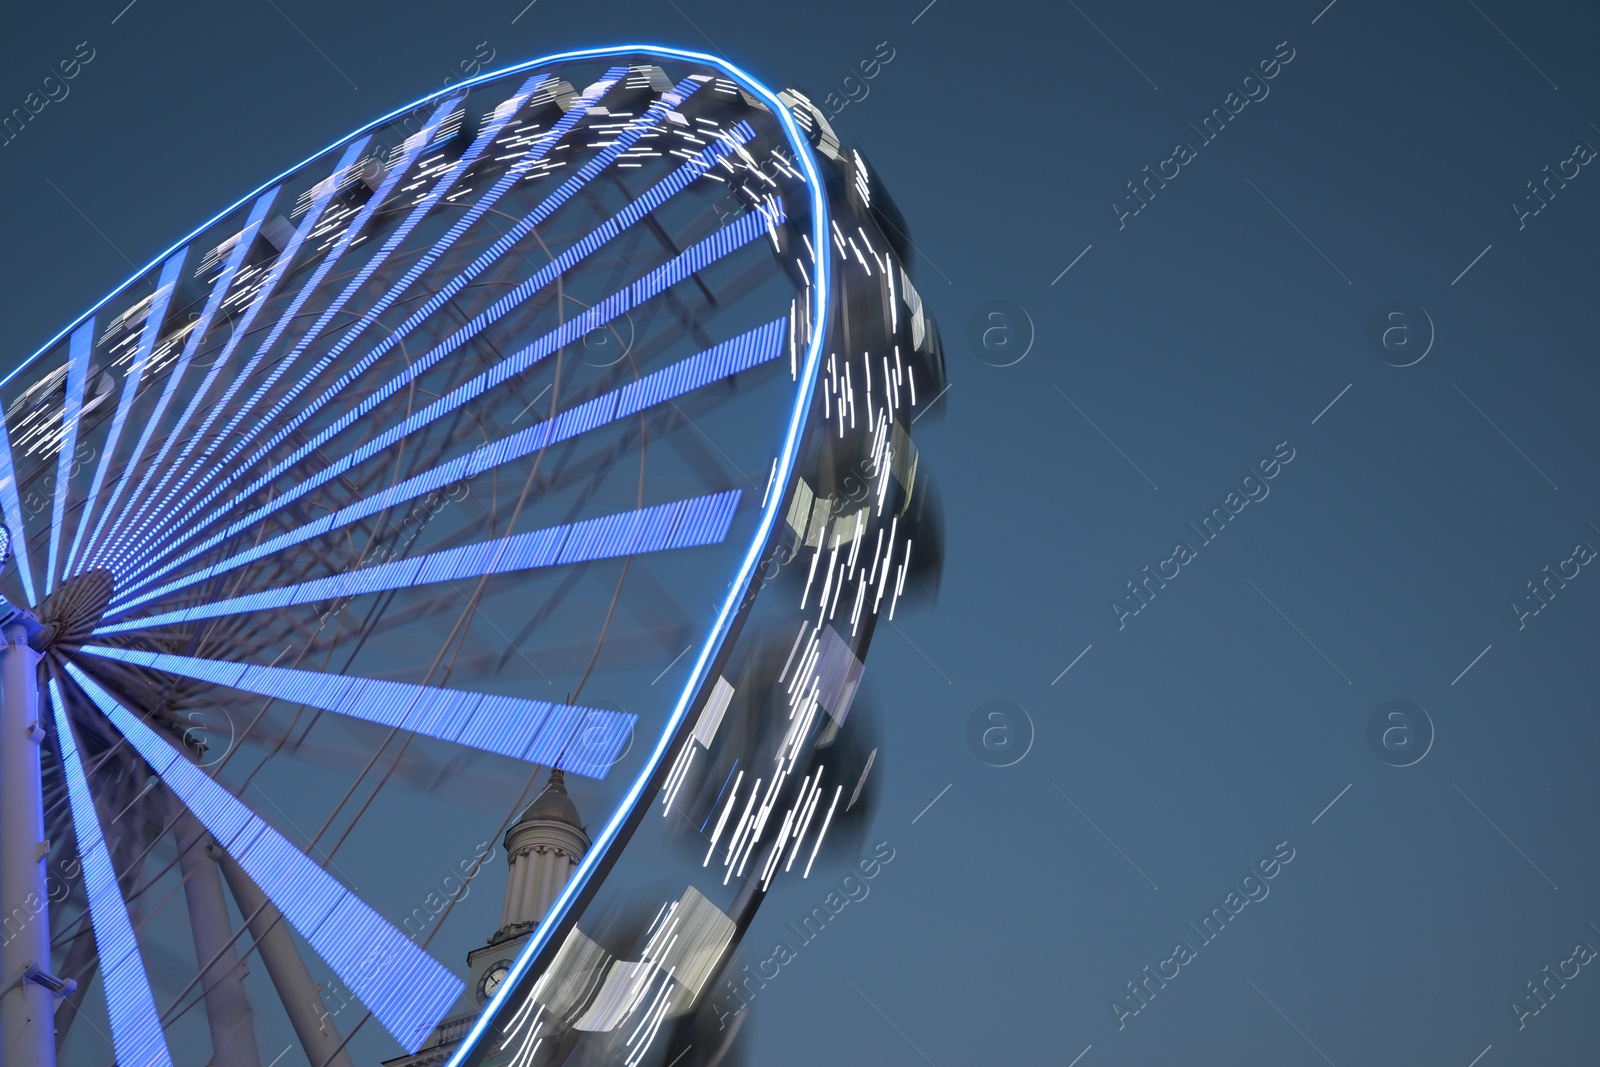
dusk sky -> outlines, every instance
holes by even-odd
[[[1441,0],[1397,6],[1358,0],[1181,4],[928,0],[739,5],[731,0],[253,3],[108,0],[8,11],[0,38],[0,109],[18,105],[62,59],[83,61],[67,92],[0,149],[5,231],[0,277],[7,371],[199,221],[355,127],[437,88],[465,60],[494,67],[577,47],[647,41],[721,53],[768,84],[834,100],[839,137],[871,160],[911,227],[914,278],[943,335],[950,390],[914,431],[942,500],[946,544],[940,593],[878,629],[857,707],[879,738],[879,792],[858,858],[892,856],[813,941],[793,932],[850,868],[775,883],[736,961],[755,964],[786,942],[793,955],[750,1003],[743,1045],[748,1064],[1420,1064],[1588,1064],[1600,1034],[1600,909],[1595,642],[1600,636],[1600,431],[1594,417],[1600,233],[1600,8],[1572,3]]]

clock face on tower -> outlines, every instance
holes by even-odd
[[[508,974],[511,964],[511,960],[503,959],[493,964],[481,980],[478,987],[478,999],[482,1002],[487,1002],[495,993]]]

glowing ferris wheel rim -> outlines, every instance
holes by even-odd
[[[643,766],[551,912],[552,919],[559,919],[600,861],[631,809],[639,804],[674,735],[680,731],[694,695],[706,683],[706,670],[733,622],[786,497],[784,489],[792,475],[819,374],[829,314],[829,205],[809,144],[784,103],[761,83],[722,59],[695,52],[651,45],[631,45],[562,53],[488,73],[433,94],[368,124],[261,186],[201,226],[92,307],[3,380],[0,387],[6,386],[136,280],[147,277],[176,251],[289,176],[411,110],[524,71],[567,63],[627,56],[681,60],[723,73],[764,104],[781,126],[810,196],[810,245],[821,253],[812,260],[817,274],[809,287],[811,325],[796,380],[795,394],[756,527],[707,636],[692,662],[690,672]],[[536,935],[519,957],[496,998],[480,1018],[457,1058],[464,1054],[507,997],[541,945],[542,938]],[[51,569],[45,587],[53,586],[58,574]]]

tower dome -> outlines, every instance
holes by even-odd
[[[563,771],[554,769],[545,788],[523,811],[512,829],[524,823],[535,821],[558,822],[582,830],[578,811],[565,788]],[[507,849],[511,848],[508,831]]]
[[[528,932],[543,919],[592,843],[582,825],[578,810],[566,791],[563,771],[554,768],[546,786],[507,831],[504,840],[509,874],[500,930],[491,941],[498,941]]]

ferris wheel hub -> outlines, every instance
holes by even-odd
[[[72,576],[40,604],[38,614],[42,627],[37,637],[30,640],[36,651],[43,652],[60,645],[79,645],[90,638],[99,625],[114,592],[114,578],[109,570],[98,568]]]

